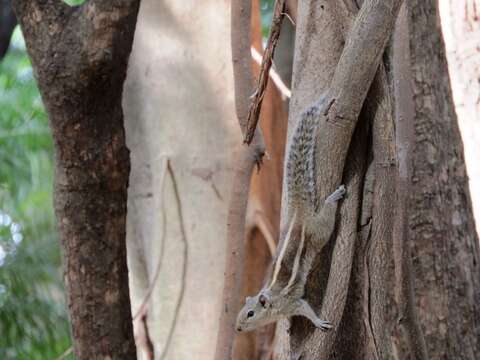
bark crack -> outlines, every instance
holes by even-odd
[[[368,327],[368,332],[371,338],[374,352],[375,354],[375,359],[380,359],[379,354],[378,346],[373,327],[372,320],[372,313],[371,284],[370,277],[369,262],[367,258],[365,258],[366,276],[366,283],[367,291],[366,289],[367,299],[367,319],[366,319]],[[369,231],[369,240],[371,233]],[[368,249],[367,252],[368,254]]]

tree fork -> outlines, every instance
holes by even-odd
[[[125,236],[127,190],[130,165],[123,124],[122,91],[138,13],[139,0],[121,0],[111,1],[91,0],[78,7],[70,7],[59,0],[14,0],[13,6],[25,37],[28,52],[49,118],[54,140],[56,169],[55,182],[55,210],[64,254],[68,304],[71,321],[76,359],[110,358],[115,359],[136,359],[136,352],[133,334],[128,284]]]

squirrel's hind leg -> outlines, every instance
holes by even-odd
[[[335,218],[339,200],[343,199],[346,192],[345,186],[341,184],[333,193],[329,195],[318,213],[313,214],[311,223],[312,227],[307,230],[316,235],[312,237],[312,241],[316,247],[320,249],[327,243],[330,238],[335,226]]]

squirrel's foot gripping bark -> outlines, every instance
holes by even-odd
[[[301,299],[300,301],[299,299],[299,307],[297,311],[296,311],[294,315],[298,315],[307,317],[316,327],[324,331],[326,331],[330,330],[333,326],[329,321],[323,320],[319,318],[306,300]]]
[[[346,189],[344,185],[340,185],[331,195],[329,195],[325,201],[325,203],[329,204],[334,203],[342,199],[344,196],[346,192]]]

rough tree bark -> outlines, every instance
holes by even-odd
[[[414,281],[412,266],[408,226],[409,216],[410,182],[412,171],[412,150],[414,139],[414,108],[411,82],[412,76],[410,61],[410,52],[409,25],[407,9],[405,4],[400,11],[392,46],[389,53],[389,61],[392,69],[389,74],[389,81],[394,93],[395,105],[394,109],[396,154],[398,165],[397,190],[395,221],[393,232],[393,247],[395,262],[395,299],[398,306],[398,325],[393,333],[396,358],[403,358],[424,359],[428,358],[425,340],[418,316],[418,312],[415,306]]]
[[[398,316],[402,316],[404,309],[395,300],[395,281],[404,281],[403,276],[397,276],[393,234],[396,179],[393,104],[385,70],[381,65],[369,94],[351,146],[343,179],[349,190],[349,196],[342,205],[336,243],[334,247],[328,287],[326,283],[328,264],[312,274],[307,289],[307,295],[319,306],[325,290],[321,315],[336,324],[337,328],[326,334],[319,332],[311,332],[311,326],[299,319],[294,319],[288,336],[281,332],[277,352],[278,358],[288,358],[292,355],[315,359],[328,359],[332,356],[348,359],[385,358],[393,355],[392,337]],[[314,95],[327,89],[333,76],[333,88],[342,82],[338,79],[350,78],[340,73],[342,65],[348,70],[348,62],[344,54],[340,59],[340,65],[336,67],[343,46],[356,12],[356,3],[346,1],[341,5],[332,3],[300,4],[298,16],[296,64],[298,73],[294,72],[293,95],[291,116],[296,116],[314,100]],[[322,139],[322,151],[317,151],[322,160],[319,178],[322,184],[328,186],[332,181],[330,173],[335,167],[333,152],[328,147],[332,142]],[[365,11],[382,5],[367,2],[362,14],[356,21],[356,30],[368,27],[369,22],[365,20]],[[341,130],[323,127],[320,136],[338,140],[342,136]],[[348,105],[343,112],[339,110],[343,130],[348,133],[350,122],[344,119],[354,119],[355,115],[346,111]],[[349,287],[349,278],[353,258],[353,277]],[[363,77],[367,79],[374,74],[365,70]],[[419,358],[427,358],[419,345]],[[355,49],[350,38],[346,48]],[[346,87],[338,97],[345,96],[349,91]],[[354,243],[358,230],[358,241],[353,255]],[[317,74],[317,78],[308,78],[313,70]],[[360,84],[354,81],[348,85],[354,88]],[[355,107],[359,100],[350,98]],[[350,37],[356,36],[356,31],[351,30]],[[370,162],[365,176],[366,161]],[[328,251],[323,254],[324,259],[328,258]],[[321,50],[312,50],[321,45]],[[321,71],[317,64],[322,64]]]
[[[11,0],[0,0],[0,60],[4,57],[8,49],[10,42],[11,36],[16,25],[17,25],[17,21],[11,5]]]
[[[55,210],[64,254],[68,304],[71,321],[76,359],[108,358],[113,359],[136,359],[131,318],[126,257],[125,231],[127,190],[130,165],[129,152],[125,144],[122,107],[122,90],[134,33],[139,0],[119,0],[113,1],[91,0],[78,7],[71,7],[59,0],[15,0],[13,6],[23,31],[35,74],[49,117],[55,145]]]
[[[425,332],[429,355],[433,359],[476,359],[480,351],[480,257],[478,238],[475,229],[462,144],[452,98],[444,45],[441,33],[437,0],[415,0],[409,2],[410,20],[410,42],[415,116],[414,125],[415,140],[413,145],[409,234],[411,241],[416,282],[415,293],[421,321]]]
[[[349,268],[335,267],[336,250],[342,248],[343,228],[357,218],[348,198],[343,203],[328,285],[326,281],[328,264],[311,274],[306,295],[317,301],[318,310],[323,296],[322,316],[337,323],[338,318],[331,316],[340,313],[341,317],[337,335],[310,332],[311,327],[300,319],[293,319],[288,334],[286,322],[279,324],[276,357],[284,359],[299,355],[303,359],[334,359],[435,358],[473,358],[478,351],[478,280],[478,244],[474,229],[462,155],[461,142],[453,115],[445,61],[443,57],[440,31],[431,31],[439,24],[433,1],[412,3],[412,59],[414,79],[415,123],[404,124],[414,117],[400,106],[411,106],[412,100],[397,83],[406,81],[396,77],[389,85],[395,85],[397,114],[396,120],[404,132],[409,125],[416,130],[410,134],[397,133],[402,139],[395,145],[393,130],[392,95],[385,78],[379,73],[368,95],[357,133],[366,117],[372,125],[369,155],[372,159],[364,179],[360,215],[357,221],[359,233],[354,256],[352,277],[344,312],[341,303],[345,294],[338,292],[336,297],[329,297],[329,288],[340,290],[335,283],[342,280]],[[347,17],[356,7],[355,2],[326,2],[301,2],[298,9],[297,38],[290,119],[291,123],[320,93],[328,89],[349,26]],[[409,204],[393,206],[396,185],[399,192],[414,193],[415,213],[408,219],[400,214]],[[413,239],[413,256],[416,273],[417,309],[413,308],[412,284],[409,272],[408,250],[405,246],[408,237]],[[413,150],[412,184],[408,176],[408,148],[405,154],[405,144]],[[427,340],[429,355],[425,349],[415,310],[418,310]],[[397,56],[408,56],[408,49],[396,46]],[[395,184],[397,155],[400,166],[400,176]],[[406,202],[405,193],[399,193],[399,203]],[[348,182],[350,159],[343,180]],[[391,69],[390,59],[385,57],[387,68]],[[330,169],[331,158],[323,157]],[[440,150],[433,145],[444,142]],[[320,136],[332,136],[326,130]],[[328,251],[324,251],[323,259],[328,259]],[[428,231],[419,232],[425,224]],[[420,179],[427,185],[427,193]],[[399,215],[394,225],[392,218]],[[408,143],[414,139],[415,147]]]

